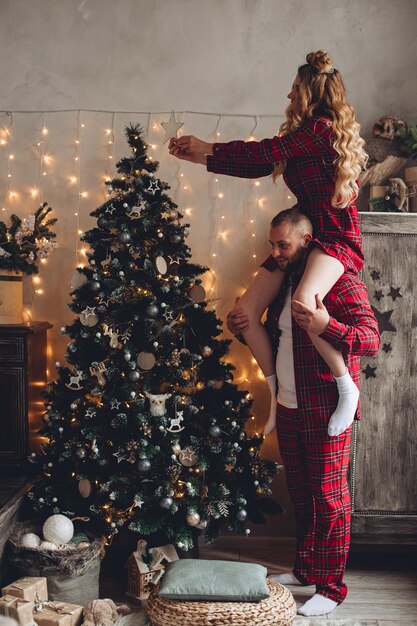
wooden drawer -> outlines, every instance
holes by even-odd
[[[24,338],[18,337],[2,337],[0,340],[0,362],[6,362],[15,363],[24,361]]]

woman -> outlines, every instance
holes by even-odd
[[[327,52],[320,50],[307,55],[305,64],[300,66],[288,97],[291,102],[286,111],[286,120],[279,129],[279,136],[257,142],[234,141],[227,143],[207,143],[191,135],[171,140],[169,146],[170,154],[182,159],[206,165],[208,171],[246,178],[256,178],[272,174],[274,179],[283,174],[285,182],[297,198],[298,206],[311,220],[315,234],[303,276],[293,296],[292,309],[303,313],[306,307],[316,308],[316,294],[322,299],[345,271],[357,273],[364,266],[358,215],[355,203],[358,192],[357,178],[367,159],[353,109],[347,102],[346,92],[340,73],[333,66]],[[266,435],[275,428],[276,410],[276,375],[269,339],[260,321],[264,311],[276,296],[283,281],[285,268],[265,261],[252,284],[239,301],[239,306],[249,318],[251,324],[244,334],[244,338],[262,370],[271,391],[271,411],[265,430]],[[328,431],[330,436],[337,436],[346,430],[352,422],[358,403],[359,391],[350,376],[341,353],[320,337],[309,333],[312,342],[331,370],[338,387],[339,403],[329,422]]]

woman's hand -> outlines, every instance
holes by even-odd
[[[205,142],[191,135],[192,136],[183,136],[177,139],[175,138],[171,138],[168,146],[170,154],[182,160],[186,160],[192,162],[207,165],[207,154],[212,154],[212,150],[213,144]]]

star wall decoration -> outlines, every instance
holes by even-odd
[[[118,410],[121,403],[120,401],[116,400],[111,400],[110,405],[111,403],[111,407],[112,411],[113,409]]]
[[[168,122],[162,121],[161,120],[161,124],[164,129],[165,133],[165,138],[164,136],[163,145],[172,138],[177,138],[177,133],[179,129],[183,126],[183,123],[178,122],[175,120],[175,116],[174,111],[172,111]]]
[[[85,414],[85,418],[88,419],[94,418],[96,416],[96,412],[92,407],[88,408]]]
[[[373,269],[371,272],[371,276],[373,280],[380,280],[381,272],[379,270]]]
[[[403,297],[401,293],[400,292],[400,288],[394,288],[392,285],[389,293],[388,291],[388,296],[390,296],[393,300],[394,302],[397,298],[401,297],[401,298]]]
[[[379,302],[384,296],[382,290],[376,290],[374,294],[375,299]]]
[[[364,370],[361,371],[365,374],[366,379],[372,378],[376,378],[376,376],[375,372],[377,368],[377,366],[373,367],[368,364]]]
[[[392,351],[392,348],[391,343],[384,343],[382,348],[384,352],[388,353]]]
[[[383,312],[380,311],[375,307],[371,305],[372,310],[377,320],[380,335],[385,331],[396,332],[396,329],[390,321],[390,318],[394,310],[393,309]]]
[[[171,265],[177,264],[178,266],[180,263],[180,259],[177,257],[173,257],[175,256],[168,255],[168,258]]]

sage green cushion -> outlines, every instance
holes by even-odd
[[[257,602],[270,596],[266,580],[267,569],[258,564],[217,560],[184,559],[173,562],[168,565],[160,584],[158,595],[166,599],[197,601],[222,601]]]

